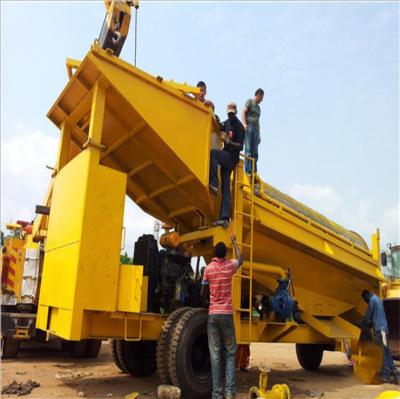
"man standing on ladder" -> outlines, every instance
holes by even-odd
[[[226,259],[227,248],[223,242],[219,242],[215,247],[214,252],[215,256],[210,264],[206,267],[202,283],[201,296],[205,299],[210,294],[210,303],[207,329],[213,382],[212,399],[234,399],[236,391],[235,377],[236,361],[236,343],[231,292],[232,288],[232,278],[235,273],[242,264],[242,259],[241,254],[236,242],[236,237],[232,234],[231,239],[236,254],[237,260],[230,260]],[[225,380],[225,397],[223,382]],[[223,358],[226,364],[222,367]],[[222,374],[222,370],[225,370],[225,377]]]
[[[230,177],[233,170],[239,162],[239,156],[240,152],[243,148],[244,136],[244,129],[242,124],[236,116],[237,112],[237,107],[235,103],[229,103],[227,109],[228,119],[222,125],[221,130],[225,132],[224,139],[224,146],[223,150],[215,149],[211,149],[210,160],[210,165],[209,184],[210,190],[214,195],[218,195],[218,189],[219,185],[218,178],[218,167],[220,164],[221,170],[221,175],[222,197],[219,220],[213,223],[213,226],[219,226],[228,227],[231,214],[231,186]]]

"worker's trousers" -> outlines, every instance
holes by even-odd
[[[388,346],[384,344],[381,331],[377,331],[376,334],[377,340],[380,345],[383,346],[383,361],[380,372],[381,378],[384,380],[389,380],[391,375],[396,376],[398,375],[398,372],[391,355]]]
[[[224,396],[234,398],[236,391],[235,377],[236,357],[236,342],[234,325],[233,320],[233,315],[229,314],[219,314],[215,315],[209,315],[207,328],[208,336],[208,342],[210,354],[213,386],[212,395],[212,399],[223,399]],[[224,387],[224,378],[225,380],[225,390]]]
[[[220,219],[226,220],[230,220],[231,210],[231,194],[230,179],[231,173],[235,165],[232,159],[232,155],[227,151],[212,149],[210,156],[210,163],[209,184],[217,188],[219,187],[218,176],[218,166],[221,165],[221,178],[222,198],[220,212]]]
[[[245,155],[249,157],[254,158],[254,173],[257,173],[258,149],[260,141],[260,134],[258,130],[253,127],[248,126],[246,133],[245,142]],[[248,175],[252,173],[252,164],[251,160],[247,159],[245,161],[245,171]]]

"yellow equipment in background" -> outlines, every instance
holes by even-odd
[[[400,399],[400,392],[398,391],[386,391],[381,393],[374,399]]]
[[[383,276],[380,269],[379,230],[372,237],[372,250],[358,236],[265,184],[257,197],[254,193],[255,175],[249,180],[243,170],[243,157],[236,169],[233,184],[232,222],[228,230],[210,225],[217,218],[220,200],[210,194],[208,187],[211,136],[218,128],[211,109],[193,97],[197,89],[186,85],[172,84],[143,72],[95,44],[81,63],[48,113],[48,117],[61,131],[59,153],[46,204],[50,210],[47,227],[35,219],[35,230],[46,244],[37,325],[40,329],[69,340],[114,338],[112,345],[115,362],[120,369],[136,376],[150,375],[158,369],[162,382],[180,386],[184,397],[193,399],[208,396],[211,385],[206,329],[207,313],[196,301],[198,282],[193,277],[191,258],[199,255],[209,262],[215,243],[223,240],[231,250],[230,235],[234,232],[244,257],[244,264],[233,280],[233,301],[236,336],[239,343],[264,342],[295,343],[299,363],[307,370],[318,370],[324,350],[342,350],[343,340],[347,340],[352,348],[356,375],[368,382],[377,380],[382,349],[370,342],[360,342],[360,329],[355,325],[367,308],[360,295],[364,288],[379,294]],[[134,265],[120,265],[123,214],[126,195],[147,213],[173,228],[176,235],[164,236],[165,248],[159,251],[153,237],[142,236],[135,245]],[[260,310],[260,317],[254,317],[254,310]]]
[[[46,234],[46,216],[39,212],[47,214],[46,207],[37,206],[36,210],[39,215],[36,219],[35,225],[24,221],[7,224],[6,227],[9,232],[2,240],[1,293],[1,359],[17,358],[21,341],[25,341],[35,339],[42,344],[47,343],[48,336],[36,328],[37,306],[39,302],[41,270],[43,259],[43,248],[42,243]],[[69,351],[73,357],[96,357],[99,352],[101,345],[101,340],[92,340],[70,343],[61,342],[63,349]]]
[[[383,302],[388,324],[389,333],[388,336],[388,346],[393,358],[400,359],[400,245],[394,245],[388,244],[388,253],[382,251],[381,260],[383,270],[386,280],[382,287]]]
[[[2,241],[1,294],[1,359],[12,358],[17,356],[21,340],[25,340],[30,339],[35,336],[35,321],[36,317],[35,308],[38,300],[39,254],[40,250],[39,245],[28,238],[33,226],[30,223],[22,221],[5,225],[9,233]]]
[[[267,370],[260,367],[259,388],[254,386],[250,388],[249,393],[249,399],[260,399],[258,398],[267,399],[290,399],[291,396],[289,387],[285,384],[276,384],[272,386],[271,390],[267,390],[268,380]]]
[[[23,228],[22,224],[16,223],[14,224],[7,224],[6,228],[11,231],[13,235],[6,237],[2,246],[2,263],[1,286],[2,293],[4,296],[2,299],[3,303],[16,304],[20,299],[20,293],[21,289],[23,268],[25,257],[25,248],[24,250],[25,241],[23,237]]]

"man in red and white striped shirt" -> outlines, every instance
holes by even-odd
[[[236,346],[235,330],[233,320],[233,310],[231,294],[232,284],[232,277],[243,262],[234,234],[231,238],[236,254],[237,260],[230,260],[226,259],[227,248],[223,242],[219,242],[215,247],[214,254],[215,256],[210,264],[206,267],[202,283],[202,297],[206,296],[208,289],[210,294],[210,301],[208,323],[207,328],[208,336],[208,340],[211,362],[213,384],[212,399],[221,399],[224,397],[223,376],[220,370],[225,370],[225,399],[233,399],[236,393],[235,380]],[[225,367],[221,367],[223,358],[226,361]]]

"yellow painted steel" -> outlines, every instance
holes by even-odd
[[[236,315],[235,325],[239,342],[260,341],[338,344],[343,338],[350,339],[358,354],[359,374],[372,380],[376,373],[376,364],[368,360],[372,345],[358,345],[359,330],[354,324],[367,308],[359,296],[364,288],[378,293],[383,279],[379,266],[379,234],[374,234],[371,252],[359,237],[300,204],[268,189],[255,196],[253,192],[254,180],[249,182],[240,165],[236,171],[232,228],[227,230],[208,227],[218,216],[220,198],[216,199],[209,193],[208,186],[211,134],[218,130],[211,109],[179,89],[128,64],[94,45],[82,62],[47,115],[62,132],[57,170],[54,174],[38,322],[40,328],[70,339],[94,337],[121,337],[134,339],[157,339],[163,316],[147,314],[138,303],[128,303],[125,293],[135,272],[121,270],[119,263],[124,194],[128,196],[146,212],[167,224],[174,226],[187,250],[208,260],[212,257],[212,246],[220,240],[230,245],[230,235],[233,231],[237,236],[246,262],[239,278],[234,278],[233,297]],[[286,275],[290,269],[292,279],[292,295],[296,299],[305,324],[272,322],[252,319],[250,309],[248,320],[240,320],[242,290],[255,294],[272,294],[277,286],[277,277]],[[156,332],[150,329],[151,319]]]
[[[254,386],[250,388],[249,393],[249,399],[257,398],[258,399],[262,398],[263,399],[290,399],[291,396],[289,387],[285,384],[276,384],[272,386],[271,390],[267,390],[268,380],[267,370],[260,367],[259,383],[258,387]]]
[[[66,65],[69,78],[71,78],[73,74],[73,71],[79,68],[80,64],[80,61],[75,59],[67,58]]]
[[[40,328],[55,332],[62,337],[68,339],[80,339],[86,327],[84,316],[85,310],[116,311],[120,265],[119,260],[126,180],[126,175],[95,163],[99,158],[98,150],[89,147],[61,170],[54,180],[51,215],[48,229],[37,324]]]
[[[139,313],[147,310],[147,295],[148,279],[143,277],[143,266],[121,265],[120,267],[119,282],[118,297],[117,310],[123,312]]]
[[[371,344],[368,342],[360,342],[352,348],[353,352],[353,358],[355,362],[353,369],[356,376],[360,379],[366,383],[380,383],[380,377],[379,373],[383,360],[383,349],[380,345]]]
[[[22,277],[25,258],[25,240],[21,237],[15,236],[6,238],[3,246],[2,247],[3,251],[2,262],[2,286],[1,284],[2,294],[10,294],[15,297],[16,303],[20,303],[21,297]],[[12,225],[8,224],[7,228],[14,230],[20,230],[21,226],[17,224]]]
[[[374,399],[400,399],[400,392],[398,391],[386,391],[381,393]]]

